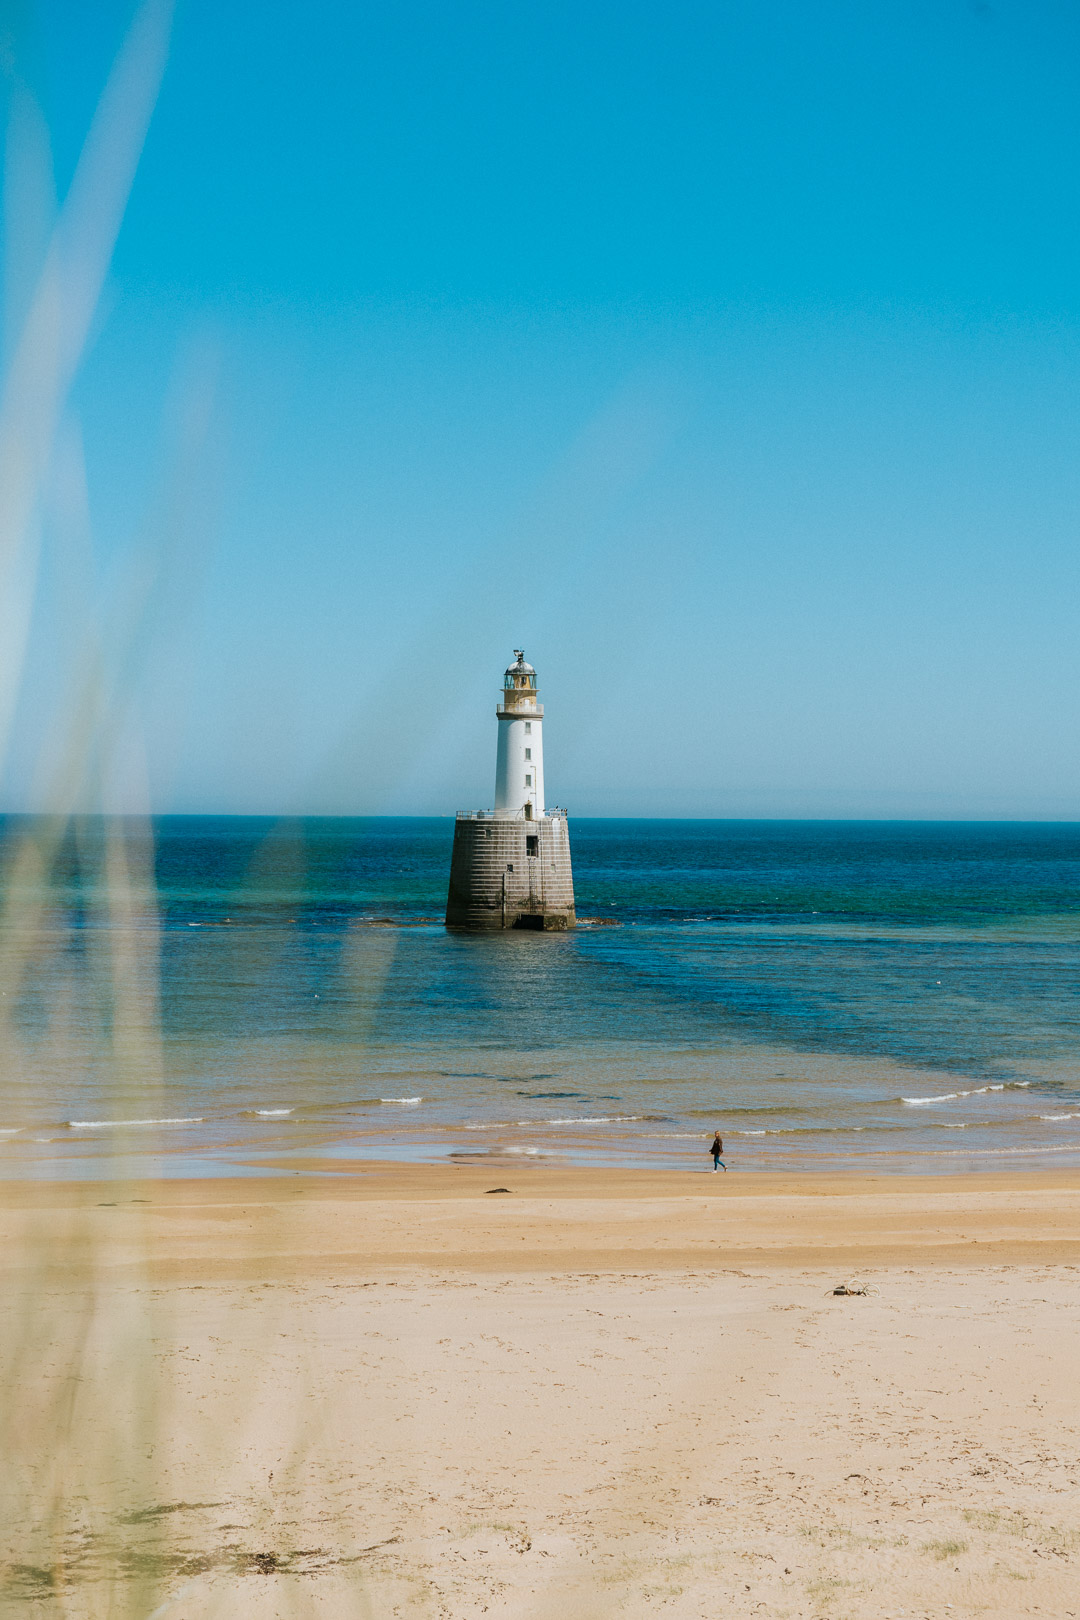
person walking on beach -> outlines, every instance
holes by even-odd
[[[718,1131],[714,1134],[714,1139],[710,1151],[713,1159],[714,1167],[714,1173],[720,1169],[726,1170],[726,1165],[724,1164],[721,1156],[724,1150],[722,1139]]]

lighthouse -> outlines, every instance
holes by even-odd
[[[576,923],[567,818],[564,810],[546,807],[543,750],[543,706],[539,703],[536,672],[516,648],[513,661],[506,669],[496,713],[498,728],[494,809],[459,813],[456,819],[446,917],[447,927],[472,930],[511,929],[564,930]]]
[[[515,649],[515,660],[505,672],[502,697],[497,709],[498,737],[494,815],[502,818],[522,816],[526,820],[541,819],[544,815],[542,728],[544,707],[538,703],[535,669],[524,661],[523,650]]]

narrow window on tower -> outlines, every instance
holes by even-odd
[[[525,750],[525,760],[531,760],[531,748],[527,747]]]
[[[538,849],[539,841],[538,836],[526,836],[526,850],[527,856],[534,857],[538,856],[539,851]]]
[[[525,721],[525,733],[531,736],[531,722]]]
[[[532,787],[532,777],[531,773],[525,775],[525,783],[526,787]]]

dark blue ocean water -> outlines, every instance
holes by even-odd
[[[0,938],[8,1158],[77,1167],[111,1152],[163,1154],[186,1167],[301,1154],[391,1155],[558,1154],[601,1162],[700,1163],[704,1138],[719,1124],[739,1168],[833,1164],[886,1169],[1065,1164],[1080,1156],[1080,827],[1073,825],[576,820],[570,823],[580,928],[565,935],[449,935],[441,924],[453,828],[452,820],[164,818],[151,825],[90,822],[73,829],[8,819]]]

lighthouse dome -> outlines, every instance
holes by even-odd
[[[508,667],[505,673],[508,678],[517,675],[535,675],[535,668],[524,660],[523,650],[515,649],[515,662]]]

